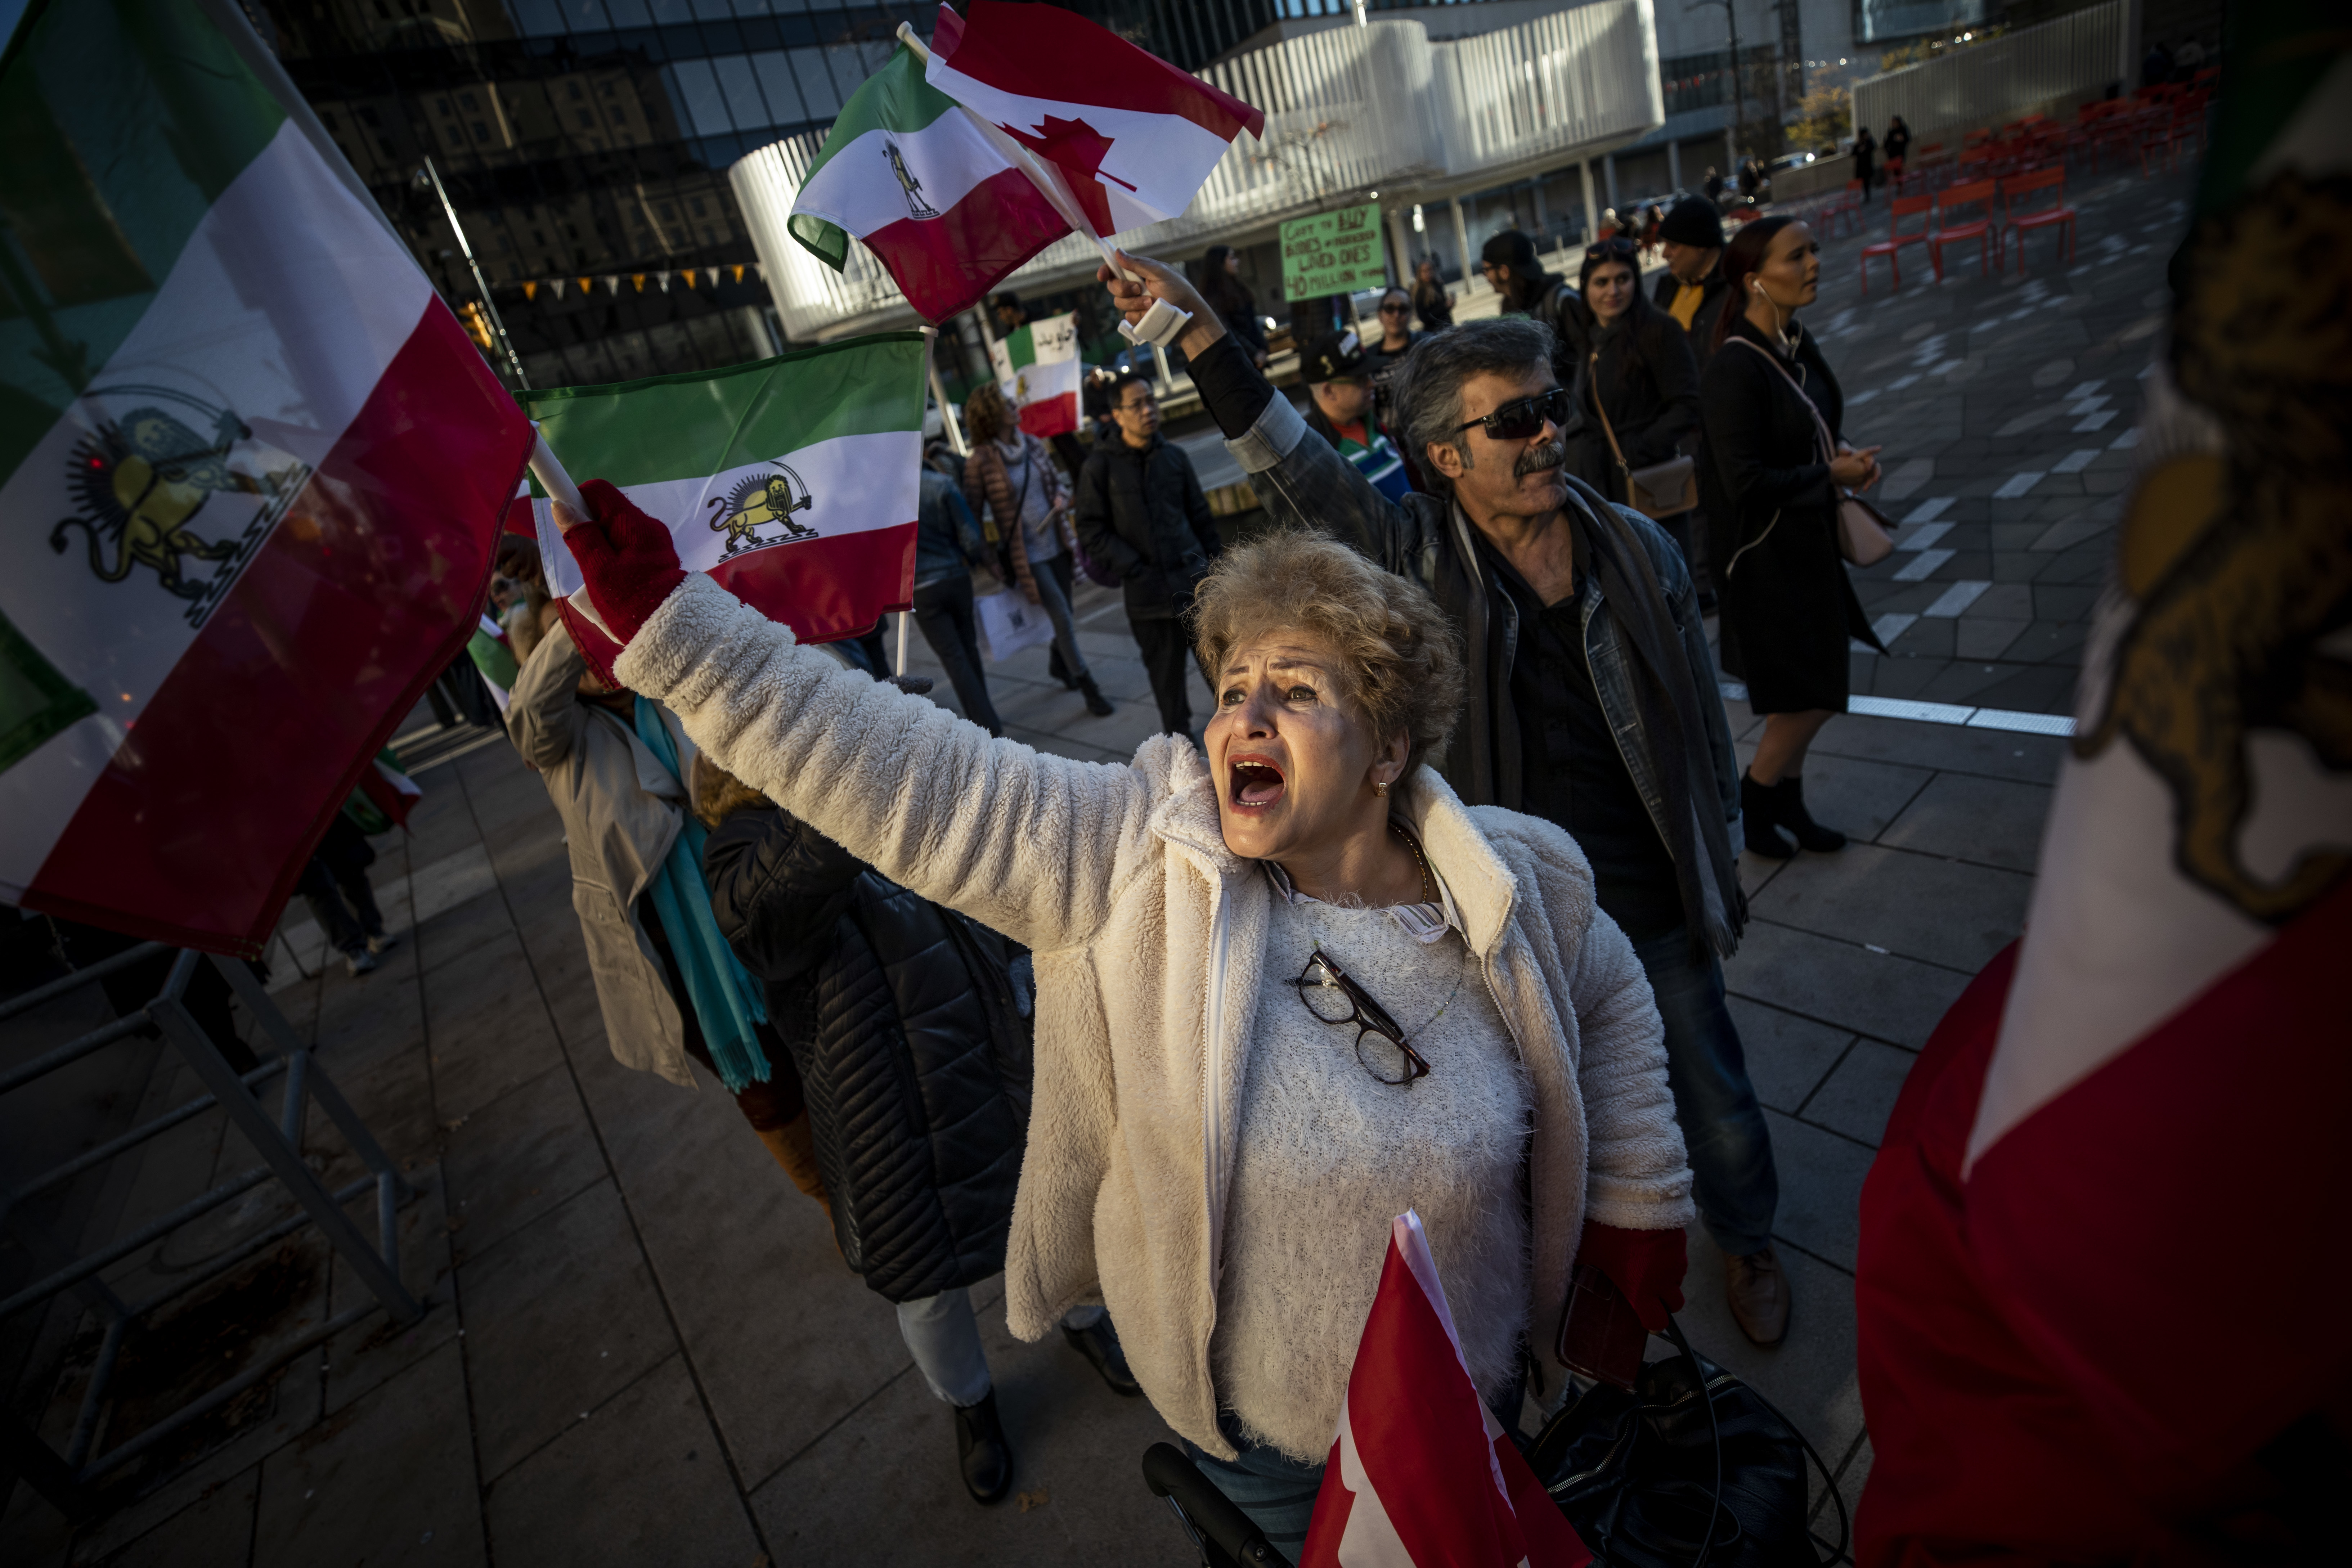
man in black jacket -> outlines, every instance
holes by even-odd
[[[1659,233],[1666,266],[1654,286],[1654,302],[1676,319],[1687,334],[1693,353],[1702,370],[1712,351],[1714,331],[1728,287],[1720,265],[1724,243],[1719,212],[1712,202],[1701,196],[1688,196],[1676,203],[1663,220]]]
[[[1419,346],[1396,386],[1401,430],[1436,493],[1383,499],[1230,345],[1179,272],[1144,258],[1120,258],[1141,285],[1098,271],[1123,313],[1137,320],[1157,295],[1194,314],[1182,337],[1203,402],[1269,512],[1342,537],[1384,568],[1423,584],[1465,635],[1465,707],[1441,770],[1465,804],[1493,804],[1547,818],[1570,832],[1592,866],[1597,904],[1624,930],[1649,977],[1664,1028],[1669,1076],[1689,1150],[1700,1215],[1727,1258],[1727,1292],[1735,1318],[1758,1342],[1776,1342],[1787,1331],[1788,1289],[1769,1239],[1778,1191],[1768,1131],[1725,1001],[1719,957],[1733,952],[1746,910],[1736,863],[1740,842],[1738,771],[1692,584],[1679,551],[1658,526],[1562,473],[1570,398],[1553,372],[1550,329],[1513,318],[1465,323]]]
[[[879,1297],[895,1303],[902,1333],[929,1387],[952,1408],[961,1476],[975,1501],[996,1502],[1010,1488],[1013,1468],[969,1290],[1003,1269],[1029,1111],[1034,987],[1026,955],[996,933],[887,879],[713,763],[697,757],[695,813],[710,829],[701,866],[719,930],[741,963],[761,982],[769,1015],[802,1084],[841,1257]],[[1092,1304],[1065,1314],[1063,1334],[1118,1394],[1139,1394],[1105,1310]]]
[[[1074,526],[1087,553],[1119,574],[1130,629],[1137,640],[1167,733],[1189,735],[1192,725],[1187,687],[1192,651],[1186,621],[1195,587],[1222,547],[1204,493],[1187,456],[1159,434],[1159,411],[1150,381],[1127,373],[1111,391],[1109,403],[1119,439],[1097,444],[1079,473]]]

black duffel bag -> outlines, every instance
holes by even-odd
[[[1825,1464],[1795,1427],[1753,1388],[1693,1352],[1675,1322],[1667,1331],[1681,1355],[1643,1364],[1631,1392],[1599,1383],[1549,1422],[1529,1449],[1530,1466],[1599,1562],[1619,1568],[1692,1568],[1702,1560],[1719,1568],[1812,1568],[1843,1555],[1849,1543],[1846,1510]],[[1806,1521],[1808,1458],[1820,1469],[1839,1510],[1840,1544],[1827,1560],[1818,1554]]]

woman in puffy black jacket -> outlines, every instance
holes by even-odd
[[[745,967],[762,982],[771,1022],[798,1068],[843,1260],[897,1309],[904,1339],[934,1394],[953,1407],[961,1477],[977,1501],[995,1502],[1009,1489],[1013,1469],[968,1290],[1002,1268],[1029,1114],[1033,989],[1027,954],[1000,936],[891,882],[699,755],[692,783],[697,814],[711,830],[702,863],[719,927]],[[1102,1307],[1077,1307],[1064,1319],[1064,1335],[1120,1394],[1139,1393]]]

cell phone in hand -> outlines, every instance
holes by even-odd
[[[1569,1302],[1562,1318],[1556,1352],[1557,1359],[1577,1376],[1631,1391],[1642,1364],[1647,1334],[1631,1303],[1598,1268],[1580,1263],[1573,1268]]]

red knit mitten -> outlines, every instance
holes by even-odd
[[[574,527],[563,537],[583,574],[592,601],[617,640],[625,643],[631,639],[685,578],[669,530],[632,503],[617,488],[606,481],[593,479],[579,488],[593,517],[588,523]]]
[[[1631,1230],[1587,1221],[1575,1261],[1597,1267],[1629,1301],[1645,1330],[1664,1331],[1669,1314],[1684,1306],[1681,1284],[1687,1268],[1685,1233],[1680,1229]]]

